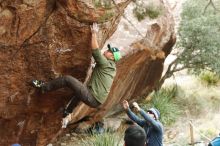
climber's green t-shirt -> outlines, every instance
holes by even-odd
[[[92,73],[91,79],[90,80],[88,84],[89,89],[90,89],[92,94],[100,103],[104,103],[110,91],[110,89],[112,85],[114,76],[116,75],[116,65],[114,61],[110,60],[109,60],[104,56],[101,53],[100,49],[97,49],[93,50],[92,54],[96,62],[96,65]]]

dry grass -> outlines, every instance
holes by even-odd
[[[197,77],[191,76],[182,75],[176,78],[176,82],[181,89],[178,92],[177,98],[177,102],[183,111],[184,115],[180,117],[174,125],[167,127],[166,132],[165,141],[166,145],[172,145],[172,146],[176,145],[183,146],[190,142],[189,131],[189,121],[191,120],[195,127],[194,137],[196,141],[203,141],[208,142],[207,137],[211,139],[215,137],[220,131],[220,103],[220,86],[208,86],[199,81]],[[165,84],[165,86],[175,83],[174,81],[168,80]],[[169,135],[173,135],[170,139]],[[207,138],[204,138],[205,135]]]

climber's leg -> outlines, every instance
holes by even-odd
[[[87,88],[82,88],[81,92],[82,93],[77,95],[79,96],[73,96],[70,102],[65,110],[64,110],[62,122],[62,128],[66,128],[66,127],[70,120],[71,122],[71,114],[69,113],[72,113],[73,109],[78,105],[79,101],[82,101],[89,106],[95,108],[99,106],[100,105],[101,105],[91,94]]]
[[[81,95],[79,96],[80,100],[86,104],[87,105],[93,108],[96,108],[101,105],[101,103],[97,101],[95,97],[91,94],[90,90],[86,87],[84,88],[82,88],[81,91]]]
[[[46,84],[42,87],[46,89],[46,91],[50,91],[61,87],[68,87],[74,91],[74,96],[72,97],[77,99],[73,100],[76,102],[81,101],[88,105],[88,106],[92,107],[96,107],[100,105],[100,104],[93,96],[90,92],[90,90],[82,83],[75,78],[71,76],[65,76],[58,80],[58,83],[53,84],[52,82],[49,82],[50,85]],[[55,79],[54,82],[56,82]],[[56,85],[57,84],[59,85]]]
[[[63,112],[63,116],[64,118],[70,114],[71,112],[72,114],[73,109],[79,104],[80,100],[77,98],[74,97],[76,96],[73,96],[67,106],[64,110]]]
[[[69,114],[72,113],[73,109],[77,106],[80,101],[84,102],[87,105],[94,108],[98,107],[101,103],[98,102],[92,95],[89,90],[85,87],[84,87],[82,88],[81,89],[81,93],[77,94],[75,95],[77,96],[73,96],[70,102],[64,112],[63,116],[65,117]]]
[[[50,81],[46,83],[42,82],[44,81],[34,80],[32,81],[32,85],[37,88],[40,88],[43,93],[56,90],[61,88],[66,87],[71,88],[73,91],[77,93],[81,91],[80,90],[84,85],[79,81],[75,78],[71,76],[67,75],[67,76],[60,77]]]
[[[85,86],[82,83],[75,78],[71,76],[67,75],[67,76],[60,77],[50,81],[47,83],[43,84],[42,89],[43,91],[47,92],[52,91],[65,87],[67,87],[71,89],[75,92],[78,93],[76,92],[80,92],[80,90],[81,86]]]
[[[73,90],[74,94],[73,99],[70,103],[66,109],[67,113],[71,113],[72,112],[74,107],[76,107],[80,100],[86,104],[91,107],[95,108],[99,106],[100,104],[93,96],[90,92],[90,90],[82,83],[75,78],[71,76],[67,75],[67,76],[60,77],[56,79],[52,80],[47,83],[45,83],[41,84],[38,88],[41,88],[41,90],[43,93],[59,89],[60,88],[67,87]]]

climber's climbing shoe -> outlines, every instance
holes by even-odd
[[[66,128],[68,124],[71,119],[71,115],[69,113],[69,115],[62,119],[62,128]]]
[[[44,85],[44,82],[40,80],[32,80],[31,83],[33,87],[40,88]]]
[[[67,118],[63,118],[62,121],[62,128],[66,128],[68,123],[69,122]]]

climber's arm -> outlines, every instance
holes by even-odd
[[[91,39],[92,57],[93,56],[95,60],[97,65],[104,66],[107,64],[108,64],[108,62],[106,58],[107,57],[104,57],[101,53],[101,49],[100,51],[99,45],[97,39],[97,37],[98,27],[96,23],[94,23],[91,27],[92,38]]]
[[[94,23],[91,27],[92,38],[91,39],[91,44],[92,50],[94,50],[99,49],[99,45],[97,39],[97,34],[96,34],[98,31],[98,27],[96,23]]]

